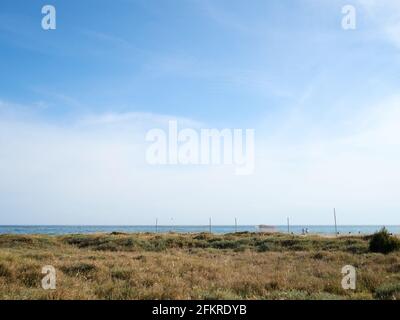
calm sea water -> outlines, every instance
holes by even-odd
[[[51,235],[74,234],[107,233],[114,232],[136,233],[149,232],[156,232],[156,227],[154,226],[0,226],[0,234],[46,234]],[[171,232],[186,233],[209,232],[209,226],[158,226],[157,232]],[[290,227],[290,232],[297,234],[301,234],[303,229],[308,228],[309,233],[325,235],[335,234],[334,226],[314,226],[300,225]],[[384,226],[338,226],[338,231],[341,234],[370,234],[381,229]],[[221,234],[235,232],[235,226],[212,226],[212,233]],[[242,225],[237,227],[238,232],[248,231],[253,232],[257,232],[257,226],[253,225],[246,226]],[[385,226],[391,233],[400,234],[400,226]],[[287,226],[275,226],[276,230],[282,232],[287,232]]]

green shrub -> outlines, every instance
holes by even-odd
[[[263,242],[258,245],[257,250],[259,252],[264,252],[271,251],[271,245],[269,243]]]
[[[131,270],[119,269],[115,270],[113,270],[111,271],[111,275],[112,279],[121,280],[125,280],[125,281],[130,279],[131,277]]]
[[[34,264],[27,263],[19,267],[16,273],[18,276],[18,281],[20,281],[25,287],[32,288],[36,287],[36,288],[40,286],[42,278],[41,269],[38,265]]]
[[[318,252],[314,254],[313,253],[312,258],[316,260],[320,260],[324,259],[325,255],[325,254],[321,252]]]
[[[97,269],[95,265],[87,263],[76,263],[71,265],[63,266],[61,268],[62,272],[68,275],[69,276],[88,276],[89,274]]]
[[[223,240],[219,241],[216,241],[211,244],[211,247],[217,249],[236,249],[240,247],[240,245],[237,241],[227,240]]]
[[[369,243],[369,250],[372,252],[382,253],[386,254],[396,250],[400,250],[400,241],[396,238],[390,235],[386,228],[383,228],[372,236]]]
[[[385,284],[376,289],[374,295],[376,299],[387,300],[396,300],[400,299],[400,283],[396,283],[394,284]]]

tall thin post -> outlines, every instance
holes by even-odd
[[[237,219],[235,216],[235,233],[237,233]]]
[[[337,228],[337,223],[336,214],[336,210],[334,207],[334,216],[335,230],[335,235],[337,236],[338,235]]]
[[[156,233],[158,233],[158,218],[156,218],[156,222],[155,227]]]
[[[211,216],[209,219],[209,233],[213,232],[212,231],[212,227]]]
[[[289,235],[290,233],[290,221],[288,216],[287,218],[287,231]]]

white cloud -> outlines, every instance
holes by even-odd
[[[358,0],[358,2],[367,13],[367,15],[373,23],[379,36],[400,48],[400,1],[396,0]]]
[[[162,127],[171,119],[178,120],[180,125],[195,128],[201,124],[189,119],[159,115],[135,113],[109,114],[78,118],[75,122],[68,124],[53,124],[43,120],[12,117],[0,117],[0,211],[5,213],[0,218],[2,224],[141,224],[152,223],[158,215],[160,223],[169,223],[170,217],[174,217],[176,221],[202,223],[203,217],[199,216],[200,210],[218,208],[222,213],[227,210],[219,206],[212,206],[207,197],[216,191],[218,183],[222,181],[221,176],[234,175],[230,169],[202,168],[154,167],[145,163],[145,133],[147,128]],[[186,215],[192,209],[192,215]]]
[[[182,117],[178,117],[170,115],[165,115],[143,112],[132,112],[120,113],[110,112],[105,114],[95,115],[97,114],[88,115],[79,120],[78,123],[81,125],[116,125],[127,124],[132,127],[133,123],[136,126],[145,125],[145,127],[164,126],[168,123],[168,121],[174,120],[178,122],[182,127],[198,128],[202,127],[203,123]]]
[[[145,127],[162,125],[165,116],[136,113],[99,115],[78,118],[75,123],[59,125],[36,119],[0,118],[0,212],[0,224],[151,224],[157,216],[161,223],[169,223],[172,216],[177,224],[204,224],[211,215],[215,223],[228,224],[236,215],[241,223],[255,224],[264,223],[278,224],[284,223],[286,216],[291,216],[294,224],[331,224],[331,209],[335,206],[341,214],[340,224],[392,224],[397,222],[400,195],[399,144],[400,97],[392,97],[372,107],[352,120],[354,132],[345,136],[315,137],[311,139],[283,143],[278,139],[265,139],[261,131],[257,131],[255,175],[240,177],[234,175],[231,167],[192,167],[176,166],[156,167],[145,164]],[[197,124],[192,119],[186,124]]]

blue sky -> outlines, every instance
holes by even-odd
[[[400,68],[400,6],[397,0],[292,0],[250,1],[234,0],[171,0],[165,1],[131,0],[40,1],[2,0],[0,6],[0,174],[1,224],[151,224],[156,217],[167,223],[172,215],[177,224],[206,223],[210,215],[220,224],[232,223],[233,214],[243,223],[283,223],[289,215],[295,223],[331,224],[331,212],[334,205],[343,211],[342,224],[398,224],[400,176],[397,164],[400,159],[398,136]],[[161,125],[166,118],[176,118],[184,124],[200,123],[204,127],[255,128],[257,133],[257,154],[256,173],[250,177],[235,178],[226,168],[149,168],[143,163],[144,133],[146,128]],[[46,4],[55,5],[57,12],[57,30],[41,30],[41,7]],[[341,29],[342,7],[348,3],[357,9],[357,29],[347,31]]]

